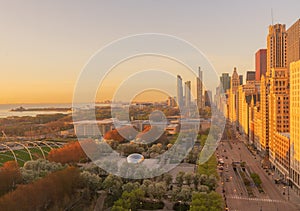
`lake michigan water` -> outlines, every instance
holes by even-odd
[[[35,116],[39,114],[47,114],[64,113],[68,113],[66,112],[48,111],[22,111],[24,112],[11,111],[11,109],[13,109],[21,107],[21,106],[25,108],[25,109],[36,108],[67,108],[71,107],[71,104],[0,104],[0,118],[4,118],[14,116],[20,116],[18,117],[25,116]]]
[[[27,116],[35,116],[39,114],[46,114],[65,113],[69,113],[71,112],[52,111],[25,111],[21,112],[15,111],[11,111],[11,109],[13,109],[21,107],[21,106],[26,109],[39,108],[71,108],[72,106],[72,104],[0,104],[0,118],[4,118],[14,116],[20,116],[18,117]],[[107,104],[95,104],[98,106],[107,106]],[[89,105],[87,104],[82,104],[82,107]]]

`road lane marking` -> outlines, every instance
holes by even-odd
[[[270,202],[281,203],[287,203],[286,201],[273,199],[265,198],[251,198],[243,197],[236,195],[231,195],[227,196],[227,198],[232,199],[244,200],[253,201],[259,201],[268,202],[272,203]]]

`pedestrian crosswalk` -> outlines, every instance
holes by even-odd
[[[278,203],[286,203],[286,201],[273,199],[265,198],[257,198],[243,197],[236,195],[230,195],[226,197],[229,199],[245,200],[252,201],[259,201],[263,202]]]

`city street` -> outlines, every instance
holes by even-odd
[[[224,195],[226,199],[226,203],[229,210],[241,210],[245,211],[262,210],[274,211],[275,210],[286,210],[290,211],[295,210],[300,210],[297,201],[291,198],[288,202],[288,193],[287,188],[283,189],[281,186],[277,185],[272,181],[272,177],[267,174],[260,164],[260,159],[258,155],[252,155],[243,142],[235,139],[236,140],[224,140],[219,144],[216,154],[217,152],[218,157],[224,159],[224,170],[219,170],[221,177],[221,181],[219,191],[223,192],[224,188]],[[251,189],[253,194],[250,196],[239,173],[233,169],[232,162],[246,162],[246,169],[250,170],[251,173],[256,173],[260,176],[264,193],[260,193],[256,187],[252,185]],[[240,170],[240,166],[236,168]]]

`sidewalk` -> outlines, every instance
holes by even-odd
[[[300,211],[300,195],[299,195],[290,187],[288,187],[282,184],[275,184],[276,187],[283,196],[284,194],[284,199],[287,201],[289,201],[298,207]],[[245,139],[245,138],[238,134],[238,133],[235,129],[234,131],[235,135],[240,137],[237,138],[239,139],[245,144],[248,142]],[[264,170],[264,172],[270,180],[271,181],[274,183],[274,181],[272,175],[273,174],[267,174]],[[271,170],[274,175],[274,171],[270,169],[269,170],[270,172]],[[249,149],[248,150],[251,152]]]
[[[300,196],[295,193],[295,191],[290,187],[286,186],[282,184],[275,184],[276,188],[279,190],[282,195],[284,195],[285,200],[289,201],[294,204],[298,206],[298,207],[300,211]],[[273,175],[268,175],[268,176],[272,182],[274,182],[272,176]],[[274,173],[273,170],[272,172]]]

